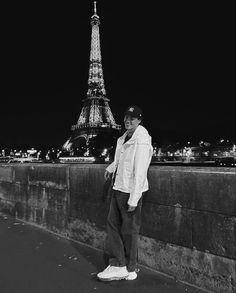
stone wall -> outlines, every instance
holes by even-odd
[[[236,219],[236,169],[230,168],[151,166],[148,174],[150,189],[144,196],[143,207],[143,218],[139,246],[139,262],[151,268],[172,276],[179,280],[216,292],[235,292],[236,274],[235,270],[236,260],[236,237],[235,233]],[[106,165],[79,164],[71,165],[43,164],[1,164],[0,169],[0,211],[11,214],[16,217],[97,248],[103,249],[106,235],[105,229],[111,191],[109,184],[104,182],[103,176]]]

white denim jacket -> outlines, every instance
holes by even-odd
[[[127,130],[117,141],[117,143],[114,160],[106,169],[109,172],[115,174],[115,181],[113,187],[114,190],[118,190],[130,194],[128,202],[128,205],[133,206],[137,206],[137,204],[142,195],[142,193],[148,190],[148,185],[147,174],[148,168],[150,164],[153,152],[153,148],[151,142],[151,137],[148,132],[143,126],[139,125],[136,129],[131,138],[125,143],[124,142],[125,138],[127,134]]]

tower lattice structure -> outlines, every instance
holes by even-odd
[[[97,14],[96,1],[94,1],[94,13],[91,18],[91,24],[92,28],[91,39],[90,62],[89,69],[88,86],[87,97],[83,101],[83,106],[78,120],[76,124],[72,126],[72,131],[76,131],[80,133],[87,133],[87,135],[96,133],[100,130],[114,130],[119,131],[122,127],[116,123],[110,108],[109,103],[110,100],[106,97],[106,93],[103,74],[101,51],[99,30],[100,20]]]

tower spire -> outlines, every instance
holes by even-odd
[[[94,13],[91,18],[91,23],[92,29],[91,40],[90,61],[89,73],[88,84],[88,89],[87,96],[89,97],[94,96],[98,97],[106,99],[105,98],[106,93],[105,89],[101,59],[100,37],[99,28],[100,22],[98,14],[97,16],[96,5],[96,1],[94,1]]]
[[[94,1],[94,15],[98,14],[97,13],[96,6],[96,1]]]

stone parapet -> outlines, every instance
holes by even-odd
[[[151,166],[148,174],[150,189],[144,196],[142,214],[143,218],[139,246],[139,263],[183,281],[214,292],[235,292],[236,275],[235,271],[236,261],[236,237],[235,233],[236,221],[236,168]],[[106,235],[106,222],[111,194],[110,182],[105,182],[103,177],[106,165],[94,164],[1,164],[0,169],[0,211],[11,214],[20,219],[100,249],[103,249]]]

